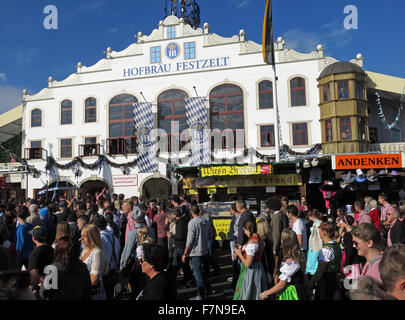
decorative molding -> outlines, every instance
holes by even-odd
[[[258,53],[262,53],[262,46],[252,41],[248,41],[240,44],[240,54],[249,54]]]
[[[167,16],[163,22],[164,27],[165,26],[169,26],[176,25],[180,24],[180,18],[176,17],[178,16],[171,15],[169,16]]]
[[[336,62],[340,62],[339,61],[331,57],[325,57],[327,58],[320,59],[318,63],[318,71],[320,72],[328,66]]]
[[[110,64],[110,60],[104,59],[102,59],[92,66],[89,67],[83,66],[80,67],[80,73],[78,69],[78,73],[82,74],[83,73],[88,73],[95,72],[106,71],[110,70],[111,65]],[[70,78],[70,77],[58,83],[65,85],[66,84],[71,84],[69,83],[63,83]]]
[[[280,63],[285,62],[292,62],[299,61],[312,60],[319,59],[319,55],[318,51],[312,51],[311,53],[307,54],[300,53],[292,49],[287,49],[282,51],[282,54],[279,55],[280,61],[279,60]]]
[[[183,35],[186,36],[190,36],[199,35],[203,34],[203,30],[200,28],[196,29],[196,30],[191,27],[190,25],[186,24],[184,24],[183,31]]]
[[[204,37],[204,47],[214,46],[227,44],[238,43],[240,42],[239,37],[238,35],[235,35],[230,38],[228,38],[222,37],[216,34],[209,34]]]
[[[52,89],[46,88],[45,88],[36,94],[32,95],[24,94],[23,96],[24,102],[28,102],[44,100],[49,100],[54,98],[53,95]]]
[[[118,52],[114,51],[111,53],[111,57],[114,58],[119,58],[128,56],[132,56],[143,55],[143,49],[142,45],[137,43],[134,43],[130,45],[125,49],[123,50]]]
[[[138,43],[141,42],[148,42],[155,41],[164,40],[164,31],[163,33],[164,28],[163,27],[159,27],[159,29],[154,29],[150,35],[148,36],[144,35],[140,36],[138,34]]]

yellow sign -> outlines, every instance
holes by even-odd
[[[263,176],[241,177],[230,177],[226,178],[222,177],[217,178],[213,177],[199,179],[197,178],[187,178],[183,180],[183,188],[187,189],[206,188],[228,188],[247,187],[264,186],[262,187],[271,186],[302,186],[302,179],[300,175],[296,174],[287,174],[283,175],[281,174],[279,175]]]
[[[228,240],[228,233],[230,229],[230,225],[231,223],[232,217],[228,217],[230,218],[220,219],[213,219],[213,223],[217,234],[216,240]]]
[[[270,163],[265,165],[255,165],[251,166],[247,165],[243,166],[234,165],[228,166],[216,166],[204,167],[200,168],[201,177],[222,176],[231,176],[248,175],[252,175],[271,174],[271,167]]]
[[[227,193],[230,194],[236,194],[237,192],[237,188],[228,188]]]
[[[216,188],[209,188],[208,190],[208,194],[216,194],[217,191]]]
[[[213,218],[213,222],[217,235],[215,239],[218,240],[229,240],[228,236],[228,232],[229,232],[232,219],[232,216],[228,217],[230,218]],[[256,219],[257,222],[260,219]]]

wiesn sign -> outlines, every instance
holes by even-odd
[[[405,167],[403,162],[405,159],[401,153],[397,154],[370,154],[348,155],[340,155],[332,156],[332,169],[337,170],[345,170],[368,169],[396,169]]]
[[[247,165],[243,166],[213,166],[200,168],[201,177],[220,176],[231,176],[248,175],[252,175],[271,174],[271,167],[270,163],[265,165],[261,165],[251,166]]]

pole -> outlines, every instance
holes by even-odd
[[[273,67],[274,76],[274,80],[275,86],[274,84],[275,98],[275,109],[276,119],[274,133],[275,131],[275,138],[276,158],[276,163],[280,162],[280,138],[279,140],[280,134],[279,114],[278,101],[278,86],[277,84],[278,80],[276,70],[276,63],[274,60]]]
[[[25,182],[25,198],[28,199],[28,168],[26,165]]]

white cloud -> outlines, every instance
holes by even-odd
[[[24,64],[28,64],[32,63],[34,57],[38,56],[39,54],[39,49],[37,48],[30,48],[30,49],[22,51],[21,49],[16,55],[16,63],[19,65]]]
[[[286,42],[286,47],[296,50],[300,52],[310,52],[316,50],[317,45],[320,44],[327,48],[338,47],[344,47],[352,41],[352,37],[350,31],[344,29],[343,25],[338,22],[340,21],[335,20],[320,27],[319,32],[306,32],[301,29],[292,29],[286,32],[282,35]]]
[[[5,83],[7,82],[7,78],[5,73],[0,73],[0,80]]]
[[[293,49],[302,52],[309,52],[315,50],[318,44],[321,43],[321,37],[317,34],[313,32],[305,32],[300,29],[293,29],[286,32],[282,35],[286,42],[286,48]]]
[[[107,32],[109,34],[115,34],[119,32],[119,28],[115,27],[112,27],[108,29]]]
[[[230,0],[230,4],[233,6],[235,6],[239,9],[241,9],[249,5],[252,1],[253,0]]]
[[[94,12],[101,12],[103,8],[104,4],[104,1],[102,0],[96,0],[98,1],[87,2],[89,1],[84,2],[81,5],[77,6],[73,12],[74,15],[85,13]]]
[[[15,87],[8,85],[0,85],[0,114],[1,114],[21,104],[22,102],[22,88]]]

